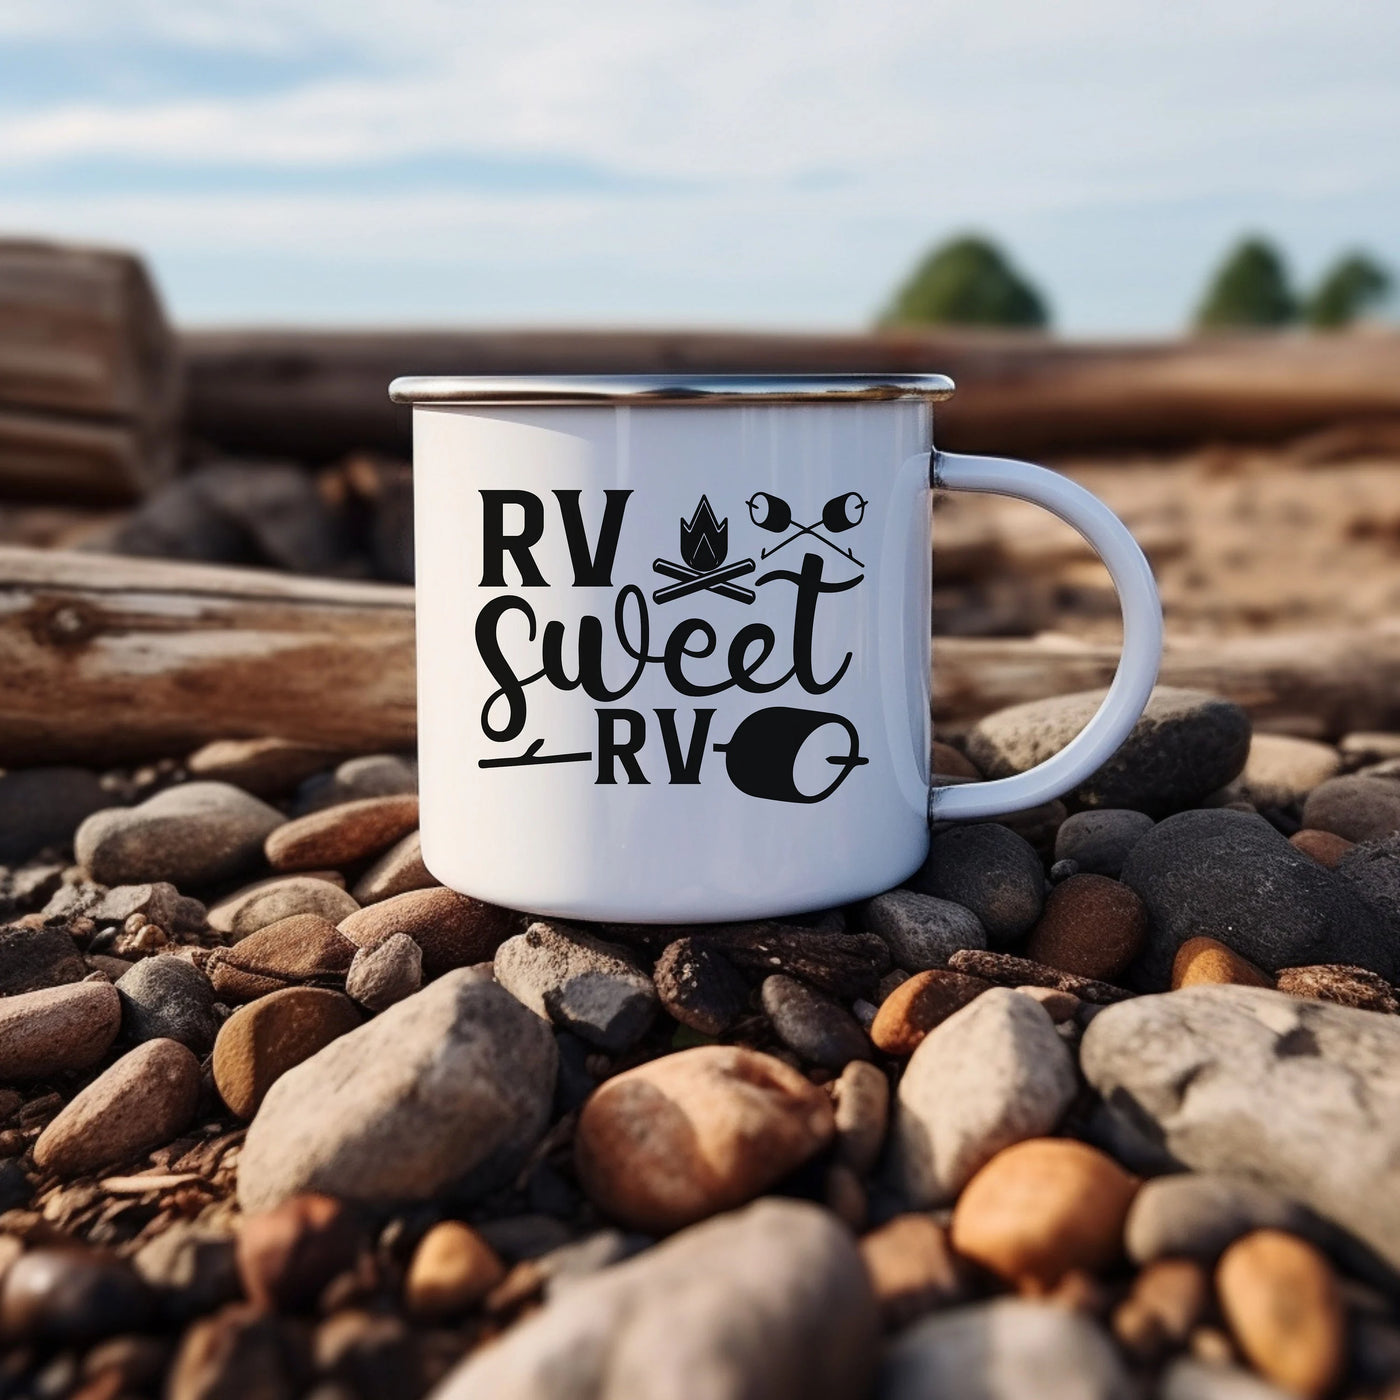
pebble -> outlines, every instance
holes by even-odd
[[[975,781],[981,780],[982,774],[967,757],[951,745],[935,739],[931,744],[931,771],[938,775],[964,778]]]
[[[356,1212],[340,1201],[319,1194],[307,1193],[290,1197],[273,1208],[245,1216],[236,1243],[236,1267],[246,1296],[257,1308],[294,1313],[312,1308],[329,1281],[353,1264],[366,1237]]]
[[[40,1079],[60,1071],[85,1069],[100,1060],[114,1041],[121,1027],[122,1009],[120,996],[112,985],[102,982],[81,982],[0,998],[0,1082]]]
[[[1209,1362],[1186,1355],[1175,1360],[1164,1370],[1157,1394],[1159,1400],[1288,1400],[1287,1394],[1251,1373],[1226,1362]]]
[[[1089,979],[1110,981],[1124,972],[1139,952],[1146,937],[1147,915],[1141,900],[1129,887],[1105,876],[1088,873],[1075,875],[1056,886],[1047,897],[1043,914],[1030,935],[1026,956],[1034,961]]]
[[[643,1064],[606,1080],[584,1104],[575,1136],[575,1163],[580,1184],[596,1206],[624,1225],[651,1233],[666,1233],[749,1201],[823,1149],[835,1135],[834,1114],[827,1094],[780,1060],[738,1046],[707,1046],[685,1050]]]
[[[843,1400],[867,1393],[877,1358],[878,1317],[868,1278],[849,1231],[822,1208],[805,1202],[770,1199],[695,1226],[628,1261],[581,1279],[492,1344],[473,1351],[433,1394],[435,1400],[475,1400],[506,1395],[519,1400],[555,1400],[567,1391],[570,1400],[633,1400],[637,1397],[705,1397],[709,1400]]]
[[[378,855],[418,827],[418,799],[415,794],[365,798],[341,803],[286,822],[267,837],[264,849],[268,863],[276,870],[290,871],[340,867]]]
[[[1400,1013],[1400,1000],[1388,982],[1366,969],[1336,965],[1319,965],[1279,970],[1277,988],[1292,995],[1356,1008],[1393,1014]]]
[[[280,1320],[249,1304],[235,1304],[193,1323],[183,1335],[163,1392],[168,1400],[291,1400],[300,1393],[293,1365],[294,1356]]]
[[[404,933],[395,933],[379,942],[357,950],[351,963],[346,980],[346,994],[372,1012],[379,1012],[417,992],[422,984],[422,951],[414,940]]]
[[[323,918],[305,913],[281,920],[243,938],[230,948],[215,950],[205,967],[215,990],[223,1000],[243,1002],[292,986],[342,987],[357,946]]]
[[[871,1038],[878,1049],[888,1055],[910,1055],[933,1028],[976,998],[994,984],[984,979],[942,969],[931,969],[911,976],[894,989],[881,1003],[870,1031]]]
[[[459,1221],[448,1220],[431,1227],[415,1249],[405,1280],[404,1301],[411,1314],[424,1319],[439,1320],[462,1314],[477,1306],[505,1277],[506,1269],[499,1256],[473,1228]]]
[[[718,1036],[727,1033],[745,1013],[749,1005],[750,989],[748,981],[720,951],[695,938],[687,937],[668,944],[654,966],[653,981],[661,1004],[668,1014],[682,1025],[705,1035]]]
[[[1264,970],[1336,961],[1368,967],[1390,980],[1400,969],[1400,948],[1384,921],[1347,880],[1300,852],[1261,817],[1222,809],[1184,812],[1160,823],[1135,846],[1121,874],[1148,909],[1149,935],[1139,964],[1148,985],[1162,987],[1168,983],[1173,959],[1181,943],[1206,931]]]
[[[1400,1019],[1298,998],[1265,989],[1230,986],[1199,986],[1164,995],[1140,997],[1102,1011],[1085,1030],[1080,1057],[1082,1072],[1110,1107],[1132,1103],[1132,1119],[1187,1168],[1248,1176],[1293,1197],[1361,1238],[1394,1267],[1400,1267],[1400,1197],[1394,1190],[1394,1164],[1400,1156]]]
[[[313,987],[290,987],[267,994],[233,1012],[219,1029],[211,1063],[215,1087],[230,1111],[242,1119],[252,1119],[270,1088],[282,1075],[340,1037],[358,1028],[363,1020],[352,1002],[339,992]]]
[[[889,1082],[883,1071],[867,1061],[851,1060],[831,1087],[836,1137],[836,1158],[862,1177],[873,1169],[883,1148],[889,1116]]]
[[[1247,713],[1230,701],[1196,691],[1158,685],[1129,736],[1107,763],[1066,797],[1071,807],[1130,808],[1157,817],[1184,809],[1227,785],[1243,770],[1250,748],[1251,726]],[[1107,692],[1095,690],[1021,704],[986,717],[969,732],[967,747],[972,760],[990,779],[1022,772],[1064,748],[1086,725]]]
[[[1113,1311],[1112,1329],[1121,1346],[1141,1365],[1155,1365],[1165,1353],[1183,1350],[1193,1330],[1205,1317],[1212,1301],[1211,1278],[1200,1264],[1191,1259],[1169,1258],[1155,1261],[1136,1275],[1128,1297]]]
[[[1031,999],[1008,989],[992,988],[932,1030],[911,1056],[898,1087],[891,1145],[890,1182],[911,1207],[929,1207],[951,1203],[975,1173],[998,1152],[1016,1142],[1052,1132],[1079,1089],[1073,1059],[1046,1012]]]
[[[1084,1001],[1096,1004],[1107,1004],[1125,999],[1132,995],[1119,986],[1055,969],[1030,959],[992,951],[984,952],[969,950],[954,955],[950,962],[950,969],[1004,986],[1014,988],[1037,986],[1069,993]]]
[[[57,1245],[26,1250],[6,1271],[0,1293],[0,1337],[12,1342],[27,1342],[53,1346],[83,1345],[111,1335],[144,1329],[152,1317],[152,1300],[147,1288],[131,1269],[110,1254],[72,1246]]]
[[[98,882],[109,886],[167,880],[181,888],[207,885],[239,875],[258,860],[265,839],[285,821],[279,811],[240,789],[224,782],[198,781],[171,786],[132,808],[111,808],[94,813],[78,827],[74,840],[76,858]]]
[[[245,1211],[265,1210],[294,1194],[309,1190],[365,1203],[428,1199],[452,1188],[464,1198],[496,1187],[518,1168],[547,1126],[558,1053],[549,1027],[501,988],[467,968],[449,973],[323,1049],[276,1080],[249,1129],[239,1165],[239,1201]]]
[[[885,1327],[896,1331],[926,1313],[964,1301],[970,1291],[966,1271],[949,1243],[948,1230],[927,1213],[910,1213],[897,1216],[860,1238],[859,1247]]]
[[[303,813],[354,800],[395,795],[416,794],[418,790],[418,773],[416,761],[390,752],[356,757],[342,761],[332,772],[318,774],[301,785],[296,809]]]
[[[1286,807],[1303,801],[1311,791],[1337,774],[1341,766],[1341,756],[1333,746],[1287,735],[1256,733],[1252,737],[1247,761],[1239,776],[1215,797],[1222,803],[1234,800],[1246,801],[1259,809]]]
[[[1391,779],[1353,774],[1332,779],[1322,784],[1311,793],[1303,807],[1303,827],[1327,831],[1353,842],[1364,842],[1379,839],[1400,832],[1400,784]]]
[[[192,778],[227,782],[261,798],[278,798],[290,793],[305,779],[332,766],[341,755],[336,751],[274,737],[212,741],[187,757],[185,767]]]
[[[356,883],[353,890],[354,897],[361,905],[368,905],[403,893],[435,887],[440,884],[427,869],[422,857],[420,832],[414,831],[400,840],[375,861]]]
[[[931,1315],[903,1331],[887,1349],[875,1390],[880,1400],[928,1400],[932,1397],[954,1397],[959,1400],[1134,1400],[1136,1393],[1109,1338],[1097,1324],[1080,1313],[1046,1302],[1002,1298]]]
[[[512,912],[442,887],[438,887],[396,895],[368,906],[340,922],[340,931],[355,944],[364,948],[400,932],[409,935],[422,951],[424,977],[430,981],[448,971],[492,960],[503,942],[519,930],[520,918]]]
[[[765,978],[761,988],[761,1003],[779,1039],[805,1062],[840,1071],[850,1062],[870,1059],[872,1055],[870,1041],[851,1015],[839,1003],[793,978],[779,974]]]
[[[77,767],[40,767],[13,770],[0,774],[0,864],[20,864],[47,847],[68,848],[74,832],[81,822],[95,811],[113,805],[113,796],[104,790],[96,773]]]
[[[712,932],[694,935],[703,945],[720,951],[731,964],[759,980],[779,969],[845,1002],[870,991],[890,965],[889,949],[880,937],[866,933],[849,934],[792,927],[772,922],[723,926]]]
[[[1088,1007],[1092,1007],[1094,1003],[1085,1003],[1077,996],[1051,987],[1035,986],[1020,986],[1014,989],[1020,994],[1030,996],[1039,1003],[1057,1026],[1075,1019]]]
[[[46,1127],[33,1146],[34,1161],[40,1168],[65,1176],[75,1176],[102,1166],[119,1164],[178,1136],[193,1120],[200,1092],[200,1064],[188,1048],[174,1040],[158,1039],[145,1042],[123,1056],[71,1100]]]
[[[1338,863],[1336,872],[1386,923],[1393,941],[1400,943],[1400,836],[1390,836],[1380,840],[1358,844],[1348,851]]]
[[[217,1225],[196,1220],[176,1220],[142,1245],[130,1261],[137,1274],[159,1296],[162,1313],[173,1322],[184,1323],[236,1300],[242,1291],[235,1264],[233,1235]]]
[[[1274,979],[1221,942],[1206,936],[1187,939],[1178,949],[1172,964],[1171,985],[1173,989],[1202,984],[1227,984],[1262,987],[1274,987]]]
[[[207,921],[206,909],[202,901],[182,895],[173,884],[162,880],[132,885],[122,885],[108,889],[88,912],[98,923],[124,923],[136,913],[169,932],[199,932],[205,928]]]
[[[75,943],[64,928],[15,926],[0,929],[0,997],[9,997],[81,981],[87,976],[88,970]]]
[[[914,890],[965,907],[978,918],[991,944],[1004,944],[1025,934],[1040,916],[1044,899],[1045,877],[1039,857],[1031,845],[1005,826],[988,823],[948,827],[933,834],[926,862],[909,882]]]
[[[627,951],[562,923],[536,921],[523,933],[506,940],[495,950],[494,973],[497,982],[531,1010],[610,1054],[632,1049],[651,1026],[659,1004],[651,979],[632,959]]]
[[[1328,869],[1335,869],[1342,859],[1353,847],[1354,843],[1333,833],[1304,827],[1289,838],[1290,844]]]
[[[912,890],[897,889],[878,896],[864,904],[861,914],[865,927],[882,938],[889,947],[894,963],[899,967],[910,972],[946,966],[949,956],[962,949],[986,949],[987,935],[976,915],[960,905]]]
[[[951,1224],[951,1241],[956,1251],[1025,1292],[1047,1293],[1071,1272],[1097,1273],[1121,1257],[1124,1220],[1140,1182],[1105,1154],[1082,1142],[1061,1138],[1042,1138],[1018,1142],[994,1155],[969,1181],[956,1203]]]
[[[1288,1392],[1318,1400],[1331,1391],[1341,1378],[1346,1364],[1346,1323],[1336,1278],[1325,1258],[1308,1243],[1283,1232],[1265,1229],[1251,1233],[1229,1246],[1216,1268],[1216,1284],[1220,1306],[1238,1345],[1259,1372]]]
[[[219,1026],[214,1012],[215,992],[207,976],[188,959],[170,953],[142,959],[125,972],[115,984],[122,1003],[123,1032],[128,1039],[136,1043],[160,1039],[175,1039],[201,1057],[212,1048]]]
[[[1337,746],[1348,766],[1357,766],[1379,762],[1400,757],[1400,732],[1372,731],[1356,731],[1344,736]]]
[[[1126,808],[1096,808],[1072,813],[1057,831],[1054,852],[1055,861],[1073,860],[1080,872],[1117,878],[1133,846],[1155,823],[1146,813]]]
[[[250,884],[210,908],[208,914],[208,927],[228,935],[235,942],[270,925],[300,914],[315,915],[335,925],[357,911],[360,903],[339,885],[321,876],[297,875],[275,877]]]

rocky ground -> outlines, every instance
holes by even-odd
[[[1258,734],[1233,704],[1164,690],[1117,759],[1071,797],[1004,823],[937,828],[929,861],[906,885],[853,907],[761,924],[700,928],[569,926],[482,904],[437,886],[419,858],[414,766],[402,756],[340,756],[271,741],[228,741],[141,771],[17,770],[0,779],[0,1394],[92,1399],[289,1400],[690,1397],[1252,1400],[1400,1395],[1400,735],[1351,735],[1336,746]],[[1082,721],[1088,701],[1072,697],[993,715],[935,757],[948,782],[1019,769]]]

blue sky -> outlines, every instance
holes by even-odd
[[[662,324],[853,327],[867,323],[910,264],[931,242],[968,229],[990,232],[1046,293],[1060,328],[1075,334],[1159,333],[1180,326],[1225,245],[1256,228],[1275,236],[1304,284],[1338,253],[1360,245],[1400,268],[1400,6],[1295,0],[918,0],[687,0],[643,6],[635,0],[515,0],[510,5],[430,0],[6,0],[0,7],[0,230],[137,246],[150,258],[172,313],[184,323]]]

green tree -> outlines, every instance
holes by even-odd
[[[1212,280],[1195,318],[1196,327],[1206,330],[1281,326],[1294,320],[1298,312],[1297,301],[1290,289],[1283,260],[1274,247],[1262,238],[1252,237],[1244,240],[1229,253]]]
[[[885,327],[937,324],[1042,327],[1048,324],[1050,314],[1042,297],[991,241],[975,236],[965,236],[953,240],[928,253],[897,292],[878,320]]]
[[[1339,259],[1324,276],[1306,302],[1303,313],[1309,325],[1321,329],[1335,329],[1347,326],[1366,310],[1384,301],[1392,289],[1392,277],[1388,270],[1362,253],[1352,253]]]

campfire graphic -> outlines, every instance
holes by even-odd
[[[733,579],[752,572],[756,566],[754,559],[742,559],[728,565],[724,563],[728,549],[728,519],[718,520],[706,496],[702,495],[690,521],[680,520],[680,552],[683,562],[679,564],[658,557],[652,566],[657,573],[680,581],[658,588],[653,595],[653,600],[660,605],[707,589],[745,605],[754,603],[756,595],[752,589],[732,583]]]

